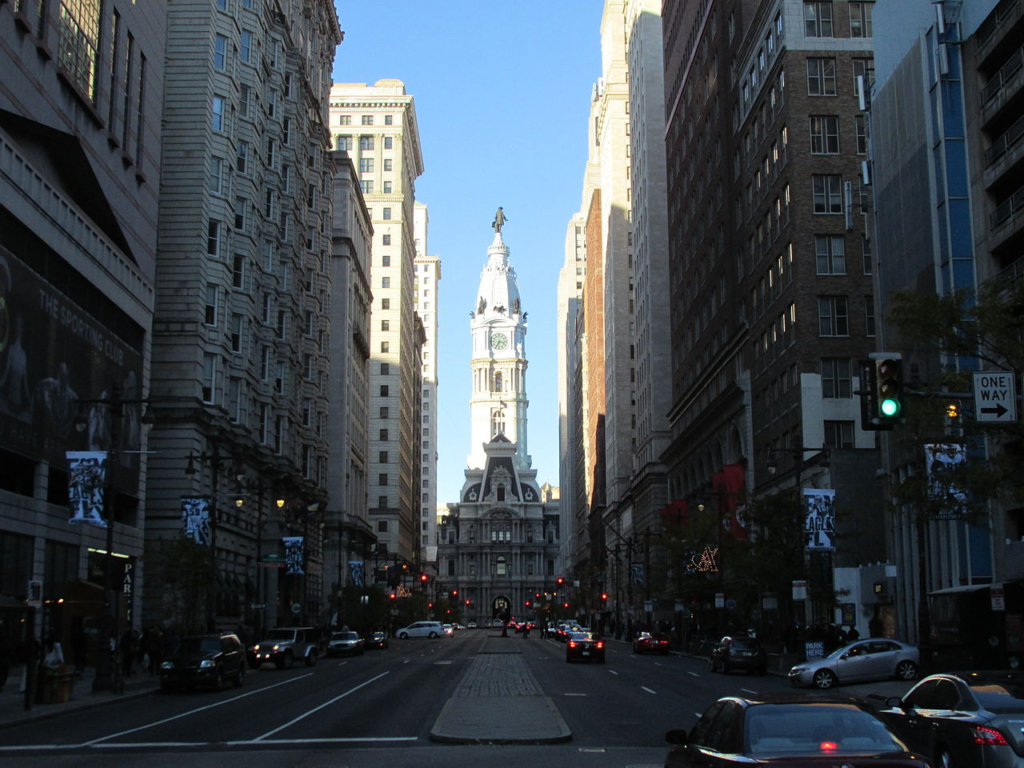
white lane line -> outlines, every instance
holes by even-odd
[[[588,694],[582,693],[568,693],[563,694],[568,697],[586,697],[587,695]]]
[[[701,677],[700,673],[688,672],[689,675],[695,677]]]
[[[81,746],[91,746],[105,741],[166,723],[219,706],[237,701],[241,699],[267,691],[280,686],[292,683],[312,675],[311,672],[275,684],[226,699],[158,721],[86,742]]]
[[[252,740],[259,742],[276,733],[296,723],[343,698],[389,674],[389,672],[385,672],[339,695],[308,711],[288,722]]]
[[[642,690],[654,695],[657,695],[657,692],[647,687],[643,686],[641,686]]]
[[[274,745],[344,744],[348,743],[405,742],[417,741],[419,737],[413,736],[405,737],[334,737],[299,739],[269,739],[261,741],[247,740],[220,742],[140,742],[93,745],[93,748],[102,749],[193,748],[201,748],[219,745],[234,746]],[[0,746],[0,752],[55,750],[64,750],[81,747],[83,745],[60,745],[47,744],[39,745]]]
[[[72,745],[38,744],[36,745],[26,745],[0,746],[0,752],[7,752],[27,750],[46,750],[53,751],[80,747],[82,745]]]
[[[619,675],[619,673],[614,670],[608,670],[608,672],[614,675]]]
[[[400,742],[417,741],[419,737],[413,736],[406,737],[336,737],[300,739],[269,739],[258,742],[262,744],[276,745],[299,744],[336,743],[363,743],[386,742]],[[250,741],[223,742],[232,746],[242,746],[254,743]]]
[[[754,695],[758,695],[758,691],[753,690],[749,689],[741,688],[741,691],[744,692]]]

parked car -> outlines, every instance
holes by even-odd
[[[315,666],[319,653],[319,641],[320,633],[318,629],[309,627],[287,628],[279,627],[270,630],[265,638],[252,647],[252,666],[259,667],[268,662],[273,662],[278,669],[290,669],[297,660],[301,660],[308,666]]]
[[[839,683],[859,682],[894,678],[905,681],[911,681],[917,677],[919,665],[919,650],[915,647],[897,640],[882,638],[871,638],[850,643],[837,649],[824,658],[793,665],[788,675],[790,682],[798,686],[812,686],[822,689],[828,689]]]
[[[930,758],[937,768],[956,766],[995,768],[1014,768],[1024,765],[1024,671],[972,671],[935,674],[922,679],[902,697],[889,697],[879,715],[911,748]]]
[[[633,645],[633,652],[638,654],[643,653],[659,653],[664,655],[668,655],[670,651],[670,641],[667,636],[659,633],[650,633],[645,631],[640,633],[634,640]]]
[[[575,660],[596,661],[601,664],[605,663],[605,644],[602,638],[594,632],[584,631],[586,632],[572,632],[566,641],[566,662],[569,663]]]
[[[672,745],[665,761],[666,768],[720,768],[750,764],[808,768],[868,768],[927,768],[928,763],[911,751],[861,699],[833,694],[809,695],[790,693],[759,696],[755,699],[725,697],[712,704],[688,733],[684,730],[670,730],[665,739]]]
[[[328,656],[343,655],[355,655],[362,654],[364,650],[364,642],[355,631],[339,631],[332,633],[326,651]]]
[[[711,651],[711,671],[715,672],[720,669],[725,675],[734,670],[740,670],[764,675],[767,671],[767,653],[756,638],[745,635],[723,636],[720,641],[714,645]]]
[[[468,630],[469,629],[476,629],[478,624],[474,621],[469,621],[467,625]]]
[[[382,631],[374,631],[369,634],[365,640],[364,644],[364,648],[389,648],[389,642],[387,634]]]
[[[238,637],[229,633],[187,637],[179,645],[176,651],[160,663],[159,673],[161,690],[165,692],[180,686],[190,689],[200,685],[210,686],[219,691],[229,679],[237,688],[243,684],[246,671],[246,663],[244,649]]]
[[[454,636],[455,627],[451,624],[443,624],[442,627],[445,636],[450,637]]]
[[[395,632],[395,636],[401,639],[405,639],[417,637],[423,637],[436,638],[444,636],[445,632],[440,622],[432,621],[419,621],[400,629]]]

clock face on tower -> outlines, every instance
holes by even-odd
[[[502,350],[506,348],[508,344],[508,339],[506,335],[502,333],[493,333],[491,336],[491,345],[494,350]]]

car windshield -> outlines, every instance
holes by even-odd
[[[292,640],[294,637],[294,633],[292,630],[280,629],[273,629],[268,632],[266,639],[267,641],[284,640]]]
[[[597,635],[592,632],[577,632],[572,633],[571,638],[572,640],[581,641],[597,640]]]
[[[854,705],[837,703],[833,704],[810,703],[785,705],[765,704],[752,706],[747,709],[744,725],[745,754],[756,757],[771,754],[822,754],[822,743],[829,742],[835,745],[831,749],[840,754],[873,753],[887,751],[901,751],[905,748],[878,718]]]
[[[332,635],[332,640],[357,640],[358,638],[357,633],[349,631],[351,632],[337,632]]]
[[[751,650],[760,648],[759,642],[755,639],[747,637],[734,637],[732,640],[732,647],[739,649],[745,649],[743,650],[751,649]]]
[[[219,638],[211,637],[191,637],[182,641],[178,648],[178,652],[183,653],[202,653],[219,652],[221,649],[221,642]]]

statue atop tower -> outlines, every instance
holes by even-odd
[[[491,226],[497,234],[500,234],[507,218],[503,212],[503,209],[500,205],[498,208]]]

